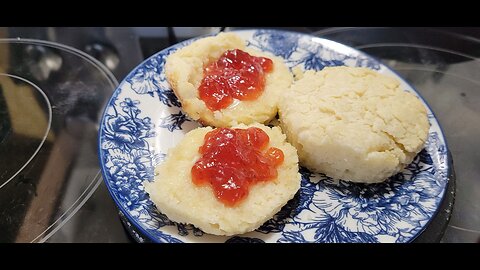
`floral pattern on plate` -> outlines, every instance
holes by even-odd
[[[436,212],[443,198],[448,180],[449,166],[448,150],[442,131],[432,112],[428,108],[428,115],[431,126],[427,143],[411,164],[401,172],[383,183],[368,185],[351,183],[334,179],[300,168],[302,177],[301,188],[295,197],[272,218],[255,231],[240,236],[224,237],[209,235],[191,225],[177,224],[158,211],[143,188],[142,181],[154,180],[154,167],[162,162],[170,148],[174,147],[188,131],[200,125],[189,119],[181,109],[181,105],[166,80],[163,68],[167,56],[176,50],[189,44],[194,40],[189,40],[168,48],[150,57],[131,72],[115,91],[104,112],[99,135],[99,154],[105,183],[113,198],[130,227],[134,228],[137,241],[144,241],[144,237],[155,242],[227,242],[231,243],[294,242],[409,242],[421,233]],[[418,95],[415,90],[396,74],[378,61],[359,51],[332,41],[297,33],[272,30],[247,30],[235,32],[247,41],[247,45],[283,57],[290,68],[298,65],[304,69],[320,70],[327,66],[341,65],[367,67],[398,78],[406,90]]]

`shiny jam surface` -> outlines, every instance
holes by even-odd
[[[264,90],[266,77],[266,73],[273,71],[273,63],[271,59],[253,56],[239,49],[226,51],[218,60],[211,63],[204,68],[204,76],[199,87],[199,93],[200,99],[204,101],[206,105],[210,110],[214,111],[226,108],[232,103],[234,98],[240,100],[254,100],[260,96]]]
[[[283,151],[274,147],[267,148],[269,141],[268,135],[261,129],[254,127],[243,129],[218,128],[206,134],[204,140],[204,144],[198,149],[201,156],[191,169],[192,179],[194,184],[199,185],[210,184],[217,199],[229,207],[233,207],[248,195],[250,186],[258,182],[272,180],[277,177],[277,167],[283,163],[284,157]]]

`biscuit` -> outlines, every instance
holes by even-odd
[[[200,39],[168,56],[165,66],[165,72],[167,80],[182,104],[182,108],[190,118],[197,120],[205,125],[210,125],[216,127],[229,127],[241,123],[248,124],[257,123],[266,123],[276,116],[278,109],[278,101],[280,97],[289,87],[293,81],[293,77],[282,58],[247,47],[242,39],[234,33],[220,33],[215,36]],[[257,99],[250,101],[235,100],[229,107],[215,111],[210,110],[199,97],[198,88],[203,78],[203,70],[206,65],[217,60],[226,50],[241,49],[254,56],[260,56],[270,58],[274,64],[272,72],[267,73],[264,91]]]
[[[289,142],[297,148],[300,164],[316,172],[323,173],[333,178],[357,182],[372,183],[381,182],[403,169],[416,155],[423,147],[428,135],[429,124],[425,107],[417,97],[401,88],[398,80],[366,68],[343,67],[328,67],[320,71],[306,71],[301,78],[292,85],[290,91],[286,92],[279,104],[280,125],[287,136]]]
[[[252,125],[259,128],[269,135],[269,147],[275,147],[281,149],[284,155],[284,162],[277,168],[278,174],[277,178],[269,181],[261,181],[251,186],[248,196],[242,201],[233,207],[226,206],[215,197],[211,186],[207,185],[196,186],[192,181],[191,172],[192,167],[200,157],[199,148],[204,142],[204,136],[213,129],[209,127],[203,127],[195,129],[186,134],[182,140],[177,146],[170,150],[165,161],[156,168],[156,176],[154,182],[144,182],[144,186],[150,197],[160,211],[173,221],[192,224],[207,233],[218,235],[231,235],[240,234],[254,230],[271,218],[296,194],[300,187],[300,175],[298,171],[298,158],[295,148],[288,143],[285,136],[277,126],[272,128],[259,124]],[[250,127],[242,124],[235,127],[244,129]]]

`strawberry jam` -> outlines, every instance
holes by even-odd
[[[218,200],[230,207],[234,206],[248,195],[250,186],[258,182],[271,180],[277,177],[277,167],[283,163],[284,157],[282,150],[272,147],[267,148],[269,141],[268,135],[261,129],[254,127],[243,129],[218,128],[206,134],[204,140],[204,144],[198,149],[201,156],[191,169],[192,179],[193,183],[200,186],[206,184],[210,184]]]
[[[273,71],[273,63],[271,59],[253,56],[239,49],[226,51],[217,61],[211,63],[204,68],[204,77],[199,87],[199,93],[200,99],[204,101],[206,105],[210,110],[214,111],[226,108],[233,102],[233,99],[244,100],[255,100],[263,93],[266,79],[266,73]]]

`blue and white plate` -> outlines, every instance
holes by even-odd
[[[174,147],[189,130],[201,126],[187,117],[165,78],[164,67],[166,56],[194,41],[189,40],[168,48],[152,56],[138,66],[126,77],[115,91],[104,112],[99,135],[99,155],[105,182],[115,202],[130,224],[141,234],[136,237],[139,241],[170,242],[409,242],[421,233],[437,211],[444,196],[450,170],[445,138],[437,121],[429,108],[428,114],[431,125],[428,140],[425,147],[408,167],[384,183],[371,185],[353,184],[342,181],[335,181],[323,175],[313,173],[301,168],[302,182],[300,191],[280,212],[254,232],[234,237],[222,237],[205,234],[193,226],[174,223],[158,211],[143,188],[142,181],[154,179],[154,167],[162,162],[169,148]],[[283,57],[290,68],[299,65],[305,69],[320,70],[326,66],[344,65],[370,68],[398,78],[406,90],[418,96],[416,91],[394,72],[373,58],[354,49],[335,42],[303,34],[271,30],[248,30],[235,32],[246,40],[249,46]]]

